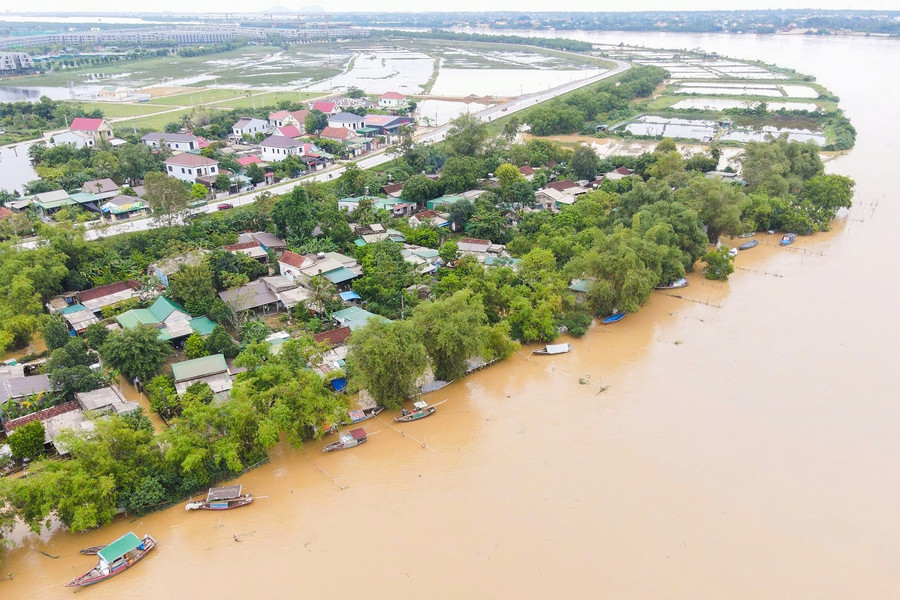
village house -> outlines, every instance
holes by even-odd
[[[75,400],[83,411],[93,411],[102,413],[113,412],[117,414],[121,414],[140,409],[140,404],[137,402],[128,402],[117,386],[110,386],[87,392],[75,393]]]
[[[280,274],[299,284],[306,285],[313,276],[321,275],[335,285],[344,284],[361,275],[362,271],[356,260],[343,254],[333,252],[301,255],[286,250],[279,259]]]
[[[282,136],[287,137],[292,139],[296,139],[300,138],[304,134],[296,126],[292,125],[285,125],[275,129],[272,133],[273,136]]]
[[[351,328],[347,326],[344,326],[317,334],[313,336],[314,340],[318,343],[326,345],[328,349],[322,356],[321,361],[317,368],[323,376],[336,371],[340,371],[344,369],[346,365],[346,359],[348,352],[348,340],[352,332]]]
[[[378,97],[378,103],[379,107],[388,109],[404,107],[407,105],[406,98],[404,95],[397,92],[388,92]]]
[[[243,117],[232,126],[232,134],[237,139],[242,139],[246,136],[251,136],[261,132],[264,133],[268,130],[268,123],[261,119],[253,117]]]
[[[393,229],[386,229],[383,225],[375,223],[367,226],[351,225],[355,232],[359,237],[353,242],[357,246],[364,246],[368,244],[389,240],[399,243],[405,242],[405,238],[401,232]]]
[[[535,173],[534,169],[530,166],[524,166],[518,167],[519,172],[524,176],[527,181],[532,181]]]
[[[173,151],[185,152],[194,151],[201,149],[201,140],[192,134],[186,133],[166,133],[152,132],[141,137],[141,141],[147,146],[153,148],[160,148],[164,146]]]
[[[277,312],[279,300],[275,293],[268,287],[261,278],[242,286],[222,291],[218,295],[229,307],[234,312],[240,312],[250,310],[259,311],[264,313]]]
[[[71,145],[77,149],[85,147],[94,147],[96,138],[88,133],[80,131],[67,131],[55,135],[51,137],[50,142],[53,146]]]
[[[252,164],[256,164],[262,168],[268,165],[260,157],[253,155],[237,158],[236,161],[240,166],[246,169],[248,167]]]
[[[81,132],[91,136],[95,143],[112,139],[114,137],[112,125],[105,118],[95,118],[76,117],[72,121],[69,127],[69,131],[74,132]]]
[[[4,427],[7,436],[19,427],[31,422],[40,421],[44,425],[45,449],[54,448],[61,455],[67,454],[68,450],[59,440],[60,434],[64,431],[69,430],[79,433],[87,433],[93,431],[94,421],[87,420],[77,402],[72,401],[48,408],[5,422]]]
[[[166,169],[166,173],[171,176],[189,183],[195,183],[198,177],[205,176],[214,178],[219,174],[218,161],[200,155],[184,153],[167,158],[164,162]]]
[[[341,112],[328,117],[327,123],[328,127],[337,128],[346,128],[355,131],[364,127],[364,117],[348,112]]]
[[[575,197],[553,188],[548,187],[535,191],[535,202],[539,205],[542,210],[557,211],[563,206],[574,204]]]
[[[181,396],[186,392],[187,388],[196,383],[205,383],[209,385],[213,392],[214,397],[219,401],[229,400],[233,381],[227,364],[222,353],[171,364],[177,394]]]
[[[265,249],[255,240],[241,242],[224,246],[223,249],[233,254],[243,254],[251,258],[265,262],[268,255]]]
[[[436,227],[445,227],[449,226],[449,221],[443,216],[432,210],[425,210],[417,213],[410,217],[408,222],[410,226],[415,228],[421,225],[430,225]]]
[[[412,118],[406,117],[386,115],[367,115],[364,119],[365,128],[370,129],[373,134],[387,136],[390,138],[396,136],[400,128],[406,126],[412,126],[413,122]]]
[[[302,132],[301,133],[305,132],[305,120],[310,111],[306,110],[289,111],[281,110],[269,114],[268,119],[268,124],[270,128],[277,128],[292,125]]]
[[[312,103],[311,110],[317,110],[327,115],[333,115],[339,112],[339,108],[335,102],[329,101],[317,101]]]
[[[272,135],[263,140],[260,145],[261,149],[261,157],[264,162],[269,163],[283,160],[288,156],[303,156],[310,144],[299,141],[292,138],[280,135]]]
[[[260,278],[272,293],[273,292],[284,308],[290,310],[298,304],[308,302],[311,297],[311,293],[292,280],[282,275],[272,276]]]
[[[332,313],[332,319],[341,327],[348,327],[351,331],[355,331],[363,327],[372,319],[380,320],[384,322],[391,322],[391,320],[379,315],[374,314],[356,306],[354,306]]]
[[[404,183],[400,182],[401,183],[394,183],[383,185],[381,188],[382,193],[390,197],[395,198],[400,198],[401,196]]]
[[[491,241],[477,238],[463,238],[458,241],[458,248],[461,253],[469,254],[476,253],[487,253],[491,245]]]
[[[606,179],[616,181],[632,175],[633,171],[623,166],[616,169],[605,174]]]
[[[52,391],[53,387],[47,374],[24,376],[24,367],[20,370],[16,369],[14,374],[0,376],[0,405],[10,401],[19,402],[25,399]]]
[[[179,305],[170,299],[161,296],[147,309],[133,309],[117,315],[116,319],[120,326],[126,329],[130,329],[144,325],[152,326],[159,331],[158,339],[179,343],[193,333],[205,336],[211,333],[216,324],[205,316],[193,317]]]
[[[86,181],[82,186],[81,191],[85,193],[90,193],[94,195],[97,200],[105,200],[114,197],[120,193],[120,188],[112,179],[106,178]]]
[[[256,242],[267,252],[271,250],[278,256],[287,248],[286,242],[275,235],[267,232],[258,231],[260,232],[245,232],[238,235],[238,243]]]
[[[453,204],[465,198],[459,195],[446,195],[427,201],[426,206],[428,210],[435,210],[439,208],[447,209]]]
[[[117,221],[146,216],[150,213],[150,208],[148,204],[138,197],[122,195],[117,195],[100,206],[104,220],[113,221]]]

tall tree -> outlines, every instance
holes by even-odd
[[[159,220],[169,226],[175,224],[187,209],[191,196],[184,183],[163,173],[148,173],[143,181],[147,192],[144,197],[153,209]]]
[[[580,179],[592,180],[599,173],[599,158],[596,153],[590,146],[584,145],[580,145],[573,153],[571,167],[576,176]]]
[[[55,350],[66,345],[70,339],[69,331],[67,326],[61,315],[56,314],[50,317],[45,324],[42,330],[42,335],[48,349]]]
[[[458,117],[451,122],[446,138],[446,143],[451,153],[455,155],[472,157],[477,156],[488,137],[487,125],[474,115],[467,113]]]
[[[483,355],[489,330],[487,319],[481,299],[473,294],[472,290],[461,290],[448,298],[420,304],[414,311],[412,321],[420,333],[437,378],[446,381],[452,381],[464,375],[470,358]]]
[[[365,327],[354,332],[351,337],[348,358],[348,364],[351,376],[361,387],[367,389],[379,404],[389,408],[399,407],[403,400],[413,395],[416,391],[415,381],[424,371],[427,366],[427,355],[420,334],[412,323],[405,321],[389,323],[373,318]]]
[[[158,372],[171,352],[171,346],[166,342],[159,339],[159,333],[157,329],[147,326],[141,326],[134,328],[113,332],[102,346],[100,352],[105,362],[123,374],[130,379],[137,378],[143,381],[147,381]]]

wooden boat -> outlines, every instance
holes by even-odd
[[[425,401],[418,401],[413,403],[414,410],[404,414],[399,417],[394,417],[394,422],[410,422],[426,418],[432,415],[436,412],[435,406],[429,406]]]
[[[740,251],[748,250],[754,248],[759,244],[759,240],[752,240],[738,246],[737,249]]]
[[[659,290],[674,289],[685,287],[689,285],[689,281],[685,277],[680,279],[664,285],[660,285],[655,288]]]
[[[84,555],[95,555],[99,553],[99,551],[107,546],[99,545],[101,546],[93,546],[81,549],[80,553]]]
[[[789,245],[794,242],[797,235],[796,233],[788,233],[783,235],[780,241],[779,245],[784,246]]]
[[[740,238],[750,238],[755,236],[757,232],[746,232],[748,233],[743,233],[738,236]]]
[[[543,355],[553,355],[570,352],[571,348],[571,344],[566,343],[562,344],[547,345],[541,349],[532,350],[532,354]]]
[[[367,434],[363,428],[356,428],[347,433],[341,434],[338,441],[325,445],[322,450],[324,452],[336,451],[351,448],[362,444],[367,441]]]
[[[349,420],[341,422],[341,425],[345,426],[355,424],[367,420],[372,419],[385,409],[381,406],[376,406],[375,408],[349,411],[348,416]]]
[[[621,320],[625,317],[625,313],[616,313],[601,320],[601,324],[610,324],[615,323]]]
[[[98,551],[99,561],[97,566],[69,583],[67,587],[73,588],[82,587],[95,584],[110,578],[129,568],[145,557],[157,544],[156,540],[146,533],[143,538],[138,538],[135,534],[130,532]]]
[[[250,494],[242,494],[242,485],[236,485],[234,486],[215,487],[209,489],[206,500],[200,500],[188,502],[185,507],[186,510],[227,510],[244,506],[253,502],[253,496]]]

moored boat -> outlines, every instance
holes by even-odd
[[[621,320],[625,317],[625,313],[616,313],[601,320],[601,324],[608,324],[615,323]]]
[[[188,502],[185,507],[186,510],[227,510],[244,506],[253,502],[253,498],[252,494],[242,494],[242,485],[236,485],[234,486],[215,487],[209,489],[206,500],[200,500]]]
[[[794,242],[797,235],[796,233],[788,233],[783,235],[778,245],[784,246],[792,244]]]
[[[748,233],[743,233],[738,236],[740,238],[747,238],[754,237],[756,234],[756,232],[746,232]]]
[[[740,252],[741,251],[747,250],[755,247],[759,244],[759,240],[752,240],[738,246],[737,248]]]
[[[689,285],[689,281],[685,277],[680,279],[669,283],[668,284],[656,286],[655,290],[656,289],[662,290],[671,289],[675,289],[685,287]]]
[[[81,549],[79,553],[86,555],[95,555],[99,553],[98,552],[107,546],[102,545],[97,546],[93,546]]]
[[[544,355],[553,355],[557,354],[566,353],[571,350],[571,345],[567,343],[562,344],[552,344],[554,345],[547,344],[544,348],[533,350],[531,354]]]
[[[374,408],[368,409],[361,409],[353,410],[348,412],[348,420],[342,422],[341,425],[349,425],[358,423],[367,420],[372,419],[385,409],[381,406],[377,406]]]
[[[738,248],[730,248],[728,251],[729,256],[734,257],[738,254]]]
[[[325,445],[322,450],[323,452],[327,452],[346,449],[354,447],[364,443],[367,441],[367,434],[363,428],[356,428],[347,433],[341,434],[338,441]]]
[[[157,544],[156,540],[146,533],[143,538],[138,538],[134,533],[130,532],[97,552],[99,559],[98,565],[84,574],[71,581],[67,586],[72,588],[83,587],[103,581],[116,575],[129,568],[145,557]]]
[[[394,422],[409,422],[422,419],[433,415],[436,411],[435,406],[429,406],[425,401],[418,401],[413,403],[414,410],[407,412],[404,410],[400,417],[394,417]]]

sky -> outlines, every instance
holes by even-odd
[[[365,0],[343,0],[337,4],[320,3],[336,13],[354,11],[371,11],[384,8],[394,12],[402,11],[421,12],[432,10],[475,11],[491,10],[532,11],[548,11],[548,3],[544,0],[455,0],[451,3],[425,2],[421,0],[392,0],[382,3]],[[713,0],[632,0],[627,3],[610,3],[606,7],[593,0],[563,0],[552,5],[553,9],[564,11],[583,11],[587,12],[625,10],[629,11],[654,10],[717,10],[723,8],[722,2]],[[874,10],[900,10],[900,2],[895,0],[788,0],[743,0],[739,4],[739,9],[802,8]],[[247,3],[243,0],[194,0],[188,3],[181,0],[155,0],[140,7],[141,11],[164,12],[206,12],[217,13],[247,11]],[[41,0],[39,7],[40,12],[56,12],[71,11],[74,7],[80,12],[121,12],[125,8],[120,0]],[[286,0],[262,0],[260,12],[268,12],[269,8],[277,6],[285,7],[292,12],[304,6],[318,4],[314,1],[290,2]],[[4,11],[0,11],[0,21]]]

